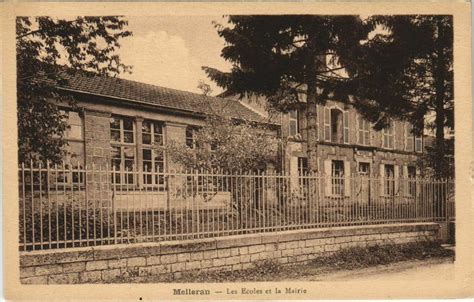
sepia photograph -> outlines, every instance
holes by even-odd
[[[230,298],[272,295],[303,299],[311,287],[298,282],[355,281],[396,282],[406,280],[454,280],[457,233],[456,215],[459,201],[456,182],[455,143],[459,139],[455,126],[455,29],[453,14],[323,14],[278,13],[173,15],[81,14],[15,14],[16,129],[4,128],[4,132],[16,131],[16,161],[14,198],[16,239],[8,242],[18,251],[16,266],[19,285],[138,284],[174,284],[168,295],[174,298],[211,298],[218,293]],[[209,283],[243,285],[216,289],[204,286]]]

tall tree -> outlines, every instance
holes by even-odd
[[[60,160],[66,143],[62,136],[67,127],[63,115],[58,108],[58,103],[67,102],[74,106],[75,100],[69,96],[63,94],[56,88],[67,80],[63,73],[85,72],[89,74],[99,74],[107,76],[114,76],[123,71],[128,71],[130,67],[123,64],[115,51],[120,47],[119,40],[132,34],[125,29],[128,22],[121,17],[111,16],[103,17],[77,17],[71,20],[57,19],[49,17],[17,17],[16,22],[17,91],[18,109],[18,136],[19,158],[21,162],[32,159],[44,161],[49,160],[56,162]]]
[[[354,75],[356,68],[351,57],[358,56],[361,40],[366,39],[369,28],[365,26],[358,16],[328,16],[300,15],[264,16],[256,15],[252,16],[228,16],[229,26],[216,25],[219,35],[227,42],[220,55],[232,64],[232,71],[225,73],[210,67],[203,67],[209,77],[226,90],[227,95],[239,95],[252,94],[266,97],[271,107],[284,111],[306,106],[308,145],[308,166],[311,171],[317,171],[317,115],[316,104],[323,104],[331,94],[336,96],[334,88],[347,82],[347,78],[336,72],[344,68],[348,76]],[[341,89],[336,95],[348,102],[348,96]],[[306,95],[306,103],[300,102],[298,97],[302,94]],[[329,56],[330,62],[326,61]]]
[[[414,124],[416,133],[421,135],[424,128],[434,130],[436,137],[434,147],[428,150],[428,156],[437,176],[443,176],[453,173],[449,171],[451,159],[445,155],[453,150],[445,138],[445,129],[454,129],[453,63],[453,29],[452,16],[434,15],[409,15],[407,16],[372,16],[369,21],[376,30],[377,34],[365,43],[358,62],[358,69],[359,77],[353,79],[352,90],[356,107],[379,128],[386,126],[389,117],[405,118]],[[433,122],[425,123],[426,117],[432,117]]]

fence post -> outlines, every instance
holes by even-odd
[[[117,215],[115,207],[116,187],[115,183],[116,177],[116,169],[115,165],[113,165],[112,182],[112,201],[111,199],[112,204],[113,218],[114,216],[113,222],[114,220],[114,244],[117,244]]]

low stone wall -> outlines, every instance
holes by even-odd
[[[288,231],[275,233],[240,235],[226,237],[169,242],[106,246],[85,248],[74,248],[58,250],[22,252],[20,256],[20,279],[23,284],[51,284],[113,282],[119,279],[139,279],[154,275],[179,277],[183,272],[218,270],[239,270],[252,267],[257,260],[272,259],[284,264],[306,262],[328,253],[355,246],[399,244],[424,240],[437,240],[440,226],[435,223],[417,223],[415,224],[401,224],[345,227]]]

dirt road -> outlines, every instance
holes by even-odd
[[[305,277],[305,280],[310,281],[332,281],[351,280],[361,278],[365,281],[371,280],[384,281],[395,281],[411,279],[412,280],[446,280],[454,278],[454,261],[450,258],[437,258],[437,259],[418,261],[409,261],[357,270],[347,270],[318,275],[311,277]]]

